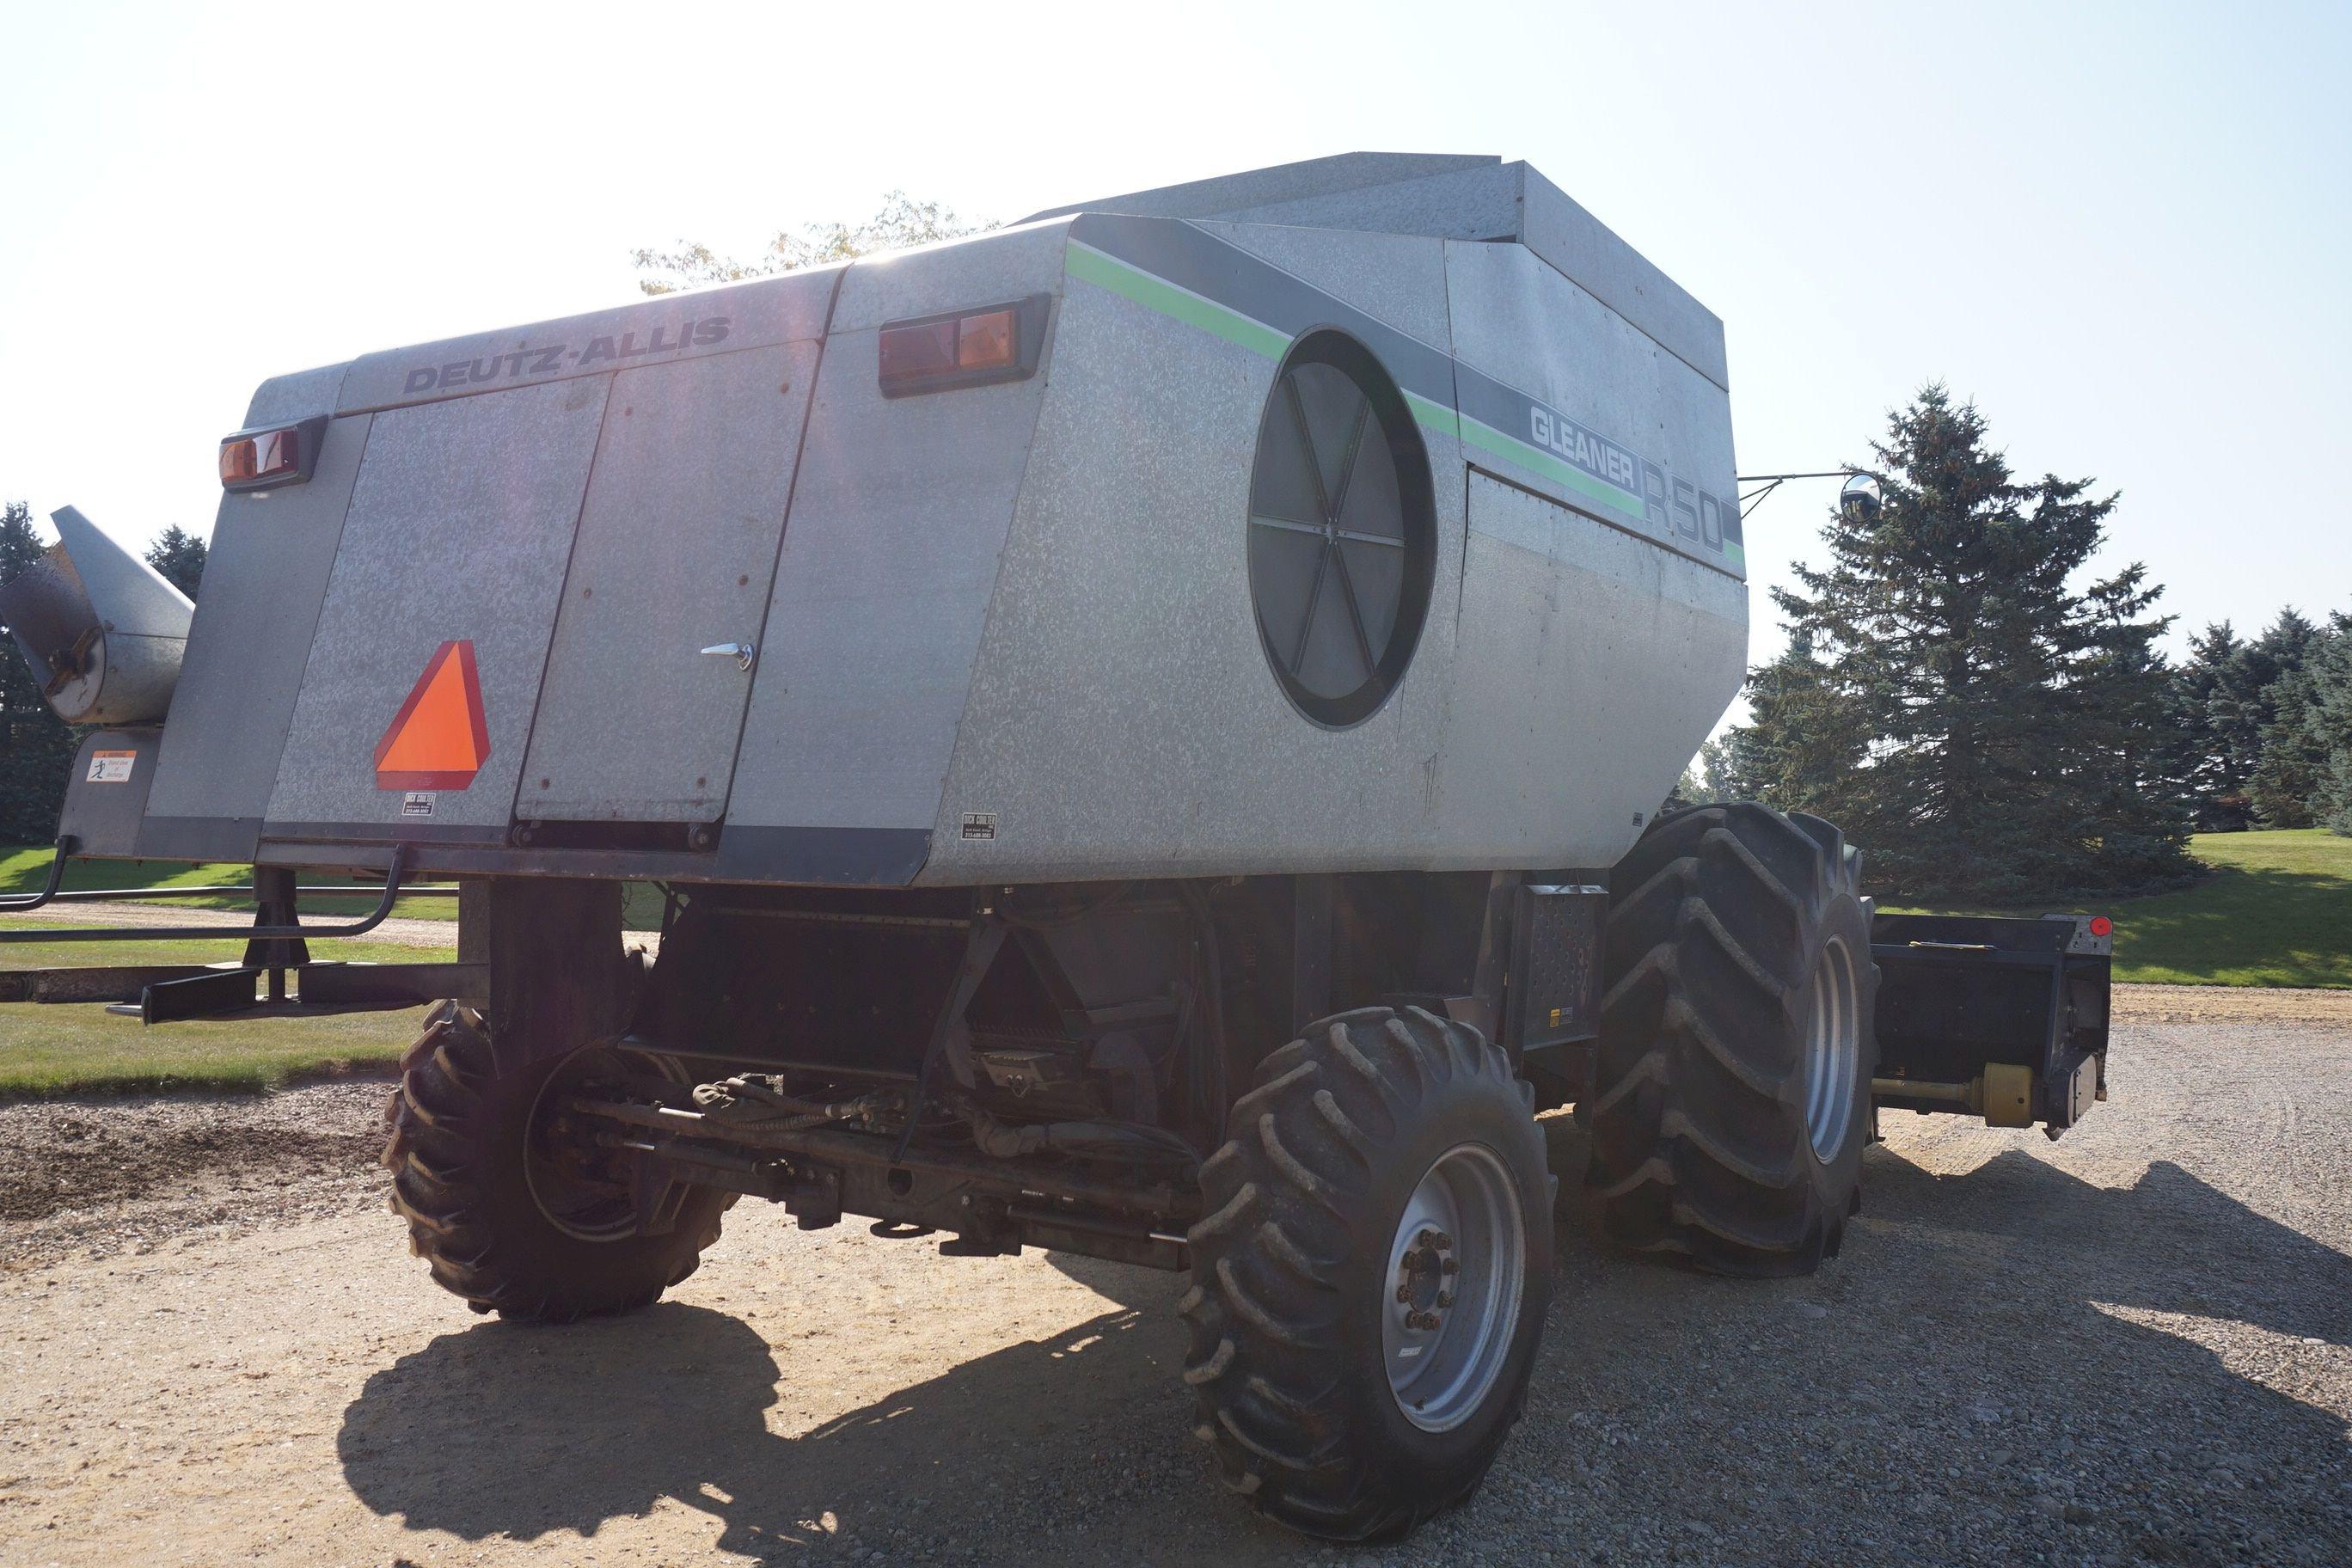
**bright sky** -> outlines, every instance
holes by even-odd
[[[2187,626],[2352,606],[2343,456],[2351,425],[2352,5],[1447,4],[919,6],[301,5],[16,4],[0,23],[9,68],[0,96],[0,494],[47,512],[68,501],[134,542],[171,522],[207,531],[217,501],[214,451],[262,378],[367,351],[570,313],[635,297],[628,249],[688,237],[747,251],[779,226],[869,215],[890,187],[999,219],[1095,195],[1353,149],[1491,153],[1532,162],[1727,321],[1740,471],[1812,469],[1864,459],[1887,409],[1935,377],[1979,402],[2020,472],[2092,476],[2123,491],[2109,560],[2146,559]],[[1780,641],[1761,590],[1811,549],[1832,486],[1776,496],[1748,524],[1759,658]]]

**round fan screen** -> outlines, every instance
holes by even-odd
[[[1430,595],[1434,553],[1434,508],[1427,455],[1404,399],[1370,351],[1344,333],[1324,330],[1303,338],[1286,359],[1262,417],[1252,479],[1248,567],[1256,618],[1266,657],[1292,701],[1309,719],[1328,728],[1350,726],[1373,713],[1402,678],[1422,631]]]

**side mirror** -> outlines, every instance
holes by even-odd
[[[1850,475],[1843,486],[1839,500],[1840,513],[1849,521],[1865,523],[1875,522],[1883,510],[1883,497],[1880,483],[1874,475],[1858,472]]]

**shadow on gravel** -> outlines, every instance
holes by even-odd
[[[1589,1241],[1574,1179],[1563,1180],[1560,1295],[1526,1419],[1482,1494],[1413,1545],[1416,1556],[1549,1552],[1562,1561],[1958,1563],[2048,1553],[2052,1562],[2352,1562],[2352,1479],[2343,1420],[2238,1374],[2202,1344],[2103,1308],[2229,1319],[2294,1340],[2352,1345],[2352,1260],[2242,1206],[2174,1164],[2155,1163],[2130,1188],[2098,1189],[2015,1149],[1963,1175],[1937,1178],[1881,1148],[1869,1155],[1866,1209],[1840,1259],[1814,1279],[1759,1284],[1707,1279],[1605,1254]],[[373,1376],[345,1413],[338,1449],[350,1488],[374,1512],[470,1540],[539,1538],[681,1503],[722,1521],[722,1550],[786,1563],[856,1541],[895,1562],[946,1542],[1016,1560],[1283,1562],[1312,1548],[1256,1523],[1220,1489],[1190,1438],[1171,1278],[1073,1258],[1065,1270],[1119,1304],[1064,1333],[983,1355],[794,1438],[768,1429],[778,1384],[823,1386],[825,1370],[730,1316],[672,1302],[631,1318],[550,1331],[485,1323],[445,1335]]]
[[[855,1536],[876,1547],[904,1531],[900,1547],[945,1539],[1018,1542],[1021,1520],[1038,1490],[1041,1451],[1096,1434],[1110,1440],[1173,1384],[1181,1342],[1159,1279],[1118,1269],[1155,1300],[1156,1313],[1112,1310],[1048,1339],[1004,1348],[793,1438],[773,1435],[766,1423],[780,1381],[823,1383],[824,1366],[789,1371],[791,1354],[733,1317],[673,1301],[629,1318],[549,1330],[487,1322],[445,1335],[373,1377],[345,1413],[337,1449],[351,1489],[371,1510],[474,1541],[499,1535],[526,1540],[565,1530],[593,1536],[606,1521],[674,1500],[722,1521],[721,1550],[787,1562]],[[1086,1483],[1112,1506],[1135,1478],[1112,1476],[1080,1455]],[[1063,1526],[1083,1520],[1096,1499],[1077,1496]]]

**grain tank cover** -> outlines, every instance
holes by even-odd
[[[399,847],[420,873],[578,875],[767,885],[980,886],[1080,879],[1609,866],[1635,837],[1741,682],[1748,602],[1720,322],[1526,164],[1375,153],[1345,155],[1104,200],[959,240],[371,353],[265,384],[241,427],[321,422],[313,475],[268,497],[228,490],[135,842],[145,858],[379,866]],[[69,595],[37,658],[98,621]]]
[[[70,506],[51,514],[60,538],[37,563],[0,590],[0,616],[44,686],[44,696],[59,717],[69,723],[121,725],[159,721],[167,711],[180,668],[193,611],[192,603],[146,563],[131,554]]]

